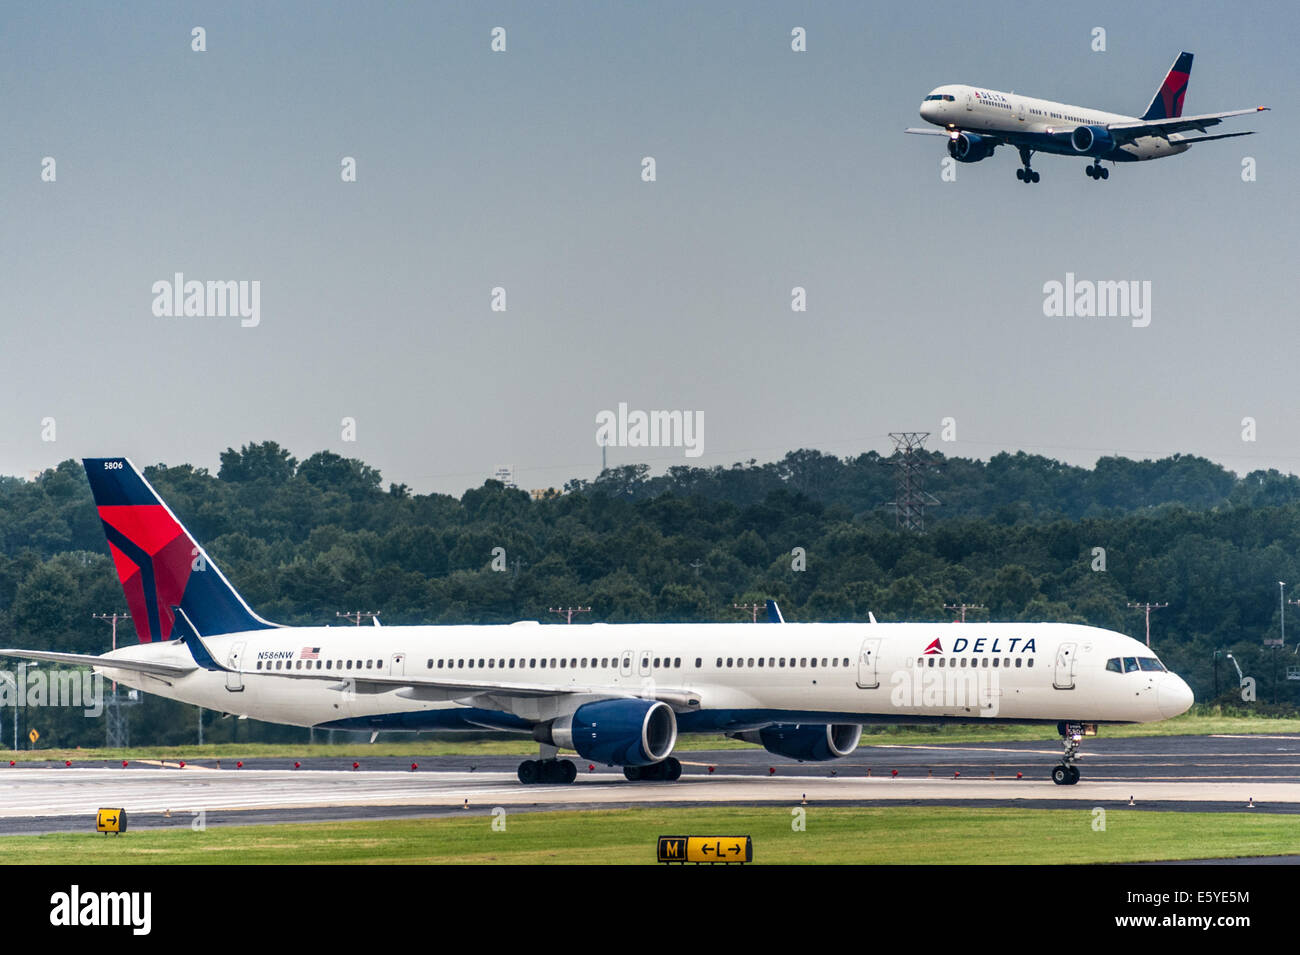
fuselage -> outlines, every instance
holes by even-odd
[[[1025,145],[1036,151],[1076,156],[1081,153],[1070,143],[1070,135],[1081,126],[1105,126],[1138,121],[1135,117],[967,85],[944,85],[933,90],[920,104],[919,114],[926,122],[948,129],[1001,135],[1009,138],[1017,145]],[[1102,157],[1106,161],[1125,162],[1150,160],[1185,152],[1189,147],[1182,135],[1175,133],[1168,136],[1145,136],[1118,146]]]
[[[1165,670],[1148,647],[1120,633],[1071,624],[601,624],[567,627],[524,622],[511,625],[281,628],[215,636],[203,641],[225,670],[203,669],[165,679],[111,666],[113,656],[185,665],[195,662],[186,644],[178,640],[113,650],[97,668],[109,678],[148,692],[236,715],[291,725],[376,730],[495,729],[523,731],[571,710],[585,698],[644,697],[669,701],[682,732],[746,730],[778,722],[845,723],[967,721],[1138,723],[1174,717],[1191,706],[1192,693],[1183,680]],[[554,687],[559,693],[518,696],[447,686],[457,682]],[[396,680],[387,687],[367,680]]]

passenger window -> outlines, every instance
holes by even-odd
[[[702,667],[702,658],[696,658],[695,662],[695,666],[697,669]]]

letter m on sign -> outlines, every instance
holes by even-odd
[[[685,837],[678,837],[660,836],[658,844],[658,862],[685,862],[687,841]]]

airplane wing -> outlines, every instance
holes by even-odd
[[[907,128],[903,131],[908,134],[934,135],[948,137],[952,134],[945,130],[929,128]]]
[[[141,661],[119,658],[110,658],[98,655],[11,649],[0,649],[0,656],[13,657],[73,665],[86,665],[94,667],[130,670],[160,676],[180,676],[194,671],[197,666],[182,666],[157,662]]]
[[[1193,130],[1205,133],[1208,127],[1220,124],[1224,119],[1269,110],[1268,106],[1255,108],[1194,116],[1177,117],[1153,120],[1139,120],[1127,123],[1110,124],[1107,128],[1117,141],[1124,142],[1147,136],[1159,136],[1167,138],[1170,134]]]

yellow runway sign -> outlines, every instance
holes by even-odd
[[[658,841],[657,860],[662,863],[728,864],[752,862],[752,839],[748,836],[660,836]]]

